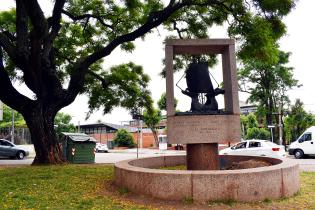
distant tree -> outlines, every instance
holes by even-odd
[[[246,139],[258,139],[269,140],[270,138],[270,132],[264,128],[252,127],[247,130]]]
[[[315,125],[315,116],[310,113],[308,113],[304,110],[303,103],[300,99],[297,99],[294,105],[290,107],[290,108],[289,112],[284,121],[285,126],[284,127],[286,139],[290,142],[295,140],[309,127],[313,125]]]
[[[16,111],[11,109],[11,108],[4,104],[3,105],[3,119],[4,120],[0,121],[0,127],[11,127],[12,125],[12,110],[14,114],[14,126],[17,127],[27,127],[26,124],[26,123],[22,115]]]
[[[251,128],[258,127],[258,122],[256,116],[252,113],[250,113],[247,117],[248,121],[247,119],[248,124],[248,128]]]
[[[247,138],[245,137],[247,132],[248,126],[248,119],[246,115],[240,115],[241,127],[241,135],[243,139]]]
[[[76,130],[75,126],[71,123],[70,122],[72,118],[69,114],[61,113],[63,112],[58,112],[55,118],[54,122],[55,128],[55,130],[59,136],[61,133],[62,132],[75,132]]]
[[[167,111],[165,110],[167,110],[166,107],[167,109],[166,104],[166,94],[165,92],[163,93],[162,94],[157,103],[158,104],[158,108],[161,110]],[[174,99],[174,108],[176,109],[178,102],[178,101],[175,97]]]
[[[284,105],[289,103],[287,91],[294,87],[298,86],[298,81],[293,78],[293,67],[287,67],[286,64],[288,64],[289,60],[290,53],[286,53],[280,50],[278,57],[275,61],[268,61],[268,62],[256,59],[248,59],[243,61],[244,66],[238,72],[239,82],[239,86],[241,91],[246,92],[250,94],[249,101],[256,103],[259,105],[257,114],[261,116],[265,117],[265,121],[266,125],[271,125],[275,123],[273,120],[273,113],[278,112],[279,108],[282,110]],[[274,118],[274,120],[278,120],[278,118]]]
[[[156,147],[157,146],[159,145],[157,129],[157,125],[159,124],[162,119],[161,111],[158,109],[153,109],[155,108],[149,110],[145,110],[144,112],[143,117],[144,122],[151,130],[153,134],[155,142]]]
[[[251,113],[249,115],[245,116],[246,115],[241,115],[242,133],[243,138],[248,139],[263,139],[267,140],[270,139],[270,135],[269,131],[264,128],[259,128],[259,125],[255,114]]]
[[[127,130],[123,129],[119,129],[116,133],[115,138],[114,136],[114,141],[115,145],[122,147],[128,147],[130,148],[135,146],[134,140],[133,137]]]

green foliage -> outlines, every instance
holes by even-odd
[[[258,128],[258,122],[256,116],[252,113],[248,115],[242,115],[240,116],[242,128],[242,137],[246,139],[247,139],[248,129],[254,128]]]
[[[166,94],[165,92],[163,93],[162,94],[157,103],[158,106],[160,110],[165,110],[166,112]],[[175,97],[174,99],[174,108],[176,109],[178,102],[178,101]]]
[[[241,115],[242,133],[243,138],[248,139],[263,139],[267,140],[270,139],[270,132],[264,128],[259,128],[258,122],[256,116],[252,113],[246,116],[244,115]]]
[[[157,128],[156,127],[162,119],[161,111],[158,109],[154,109],[150,110],[145,110],[143,115],[143,119],[145,123],[149,128],[153,129]]]
[[[247,116],[247,120],[248,126],[246,127],[251,128],[258,127],[258,122],[256,116],[252,113]]]
[[[287,93],[291,88],[298,86],[298,81],[293,78],[293,67],[287,67],[286,65],[289,61],[290,53],[287,53],[280,51],[278,55],[277,63],[271,62],[266,62],[253,59],[245,61],[243,67],[238,72],[239,81],[239,85],[241,90],[250,94],[249,102],[256,103],[258,104],[258,115],[266,117],[266,124],[273,124],[272,117],[272,113],[277,112],[280,106],[281,110],[284,105],[289,103],[289,99]]]
[[[3,119],[4,120],[0,121],[0,127],[4,128],[7,127],[11,127],[12,125],[12,109],[6,105],[4,103],[3,105]],[[27,127],[24,119],[22,115],[16,111],[14,109],[14,126],[18,128],[21,127],[23,128]]]
[[[288,143],[294,141],[309,127],[313,125],[315,125],[315,116],[310,113],[308,113],[304,110],[303,103],[298,99],[297,98],[294,105],[290,107],[289,113],[286,117],[284,121],[284,126],[285,136],[288,141]]]
[[[264,128],[260,128],[255,127],[251,128],[250,128],[247,130],[246,139],[258,139],[269,140],[270,138],[270,132]]]
[[[228,21],[229,25],[228,31],[231,37],[235,38],[240,42],[239,55],[244,61],[253,60],[263,61],[268,63],[275,62],[279,59],[277,41],[285,32],[285,27],[281,20],[283,16],[287,15],[295,5],[294,0],[260,1],[255,0],[246,2],[233,0],[224,2],[218,4],[203,0],[162,2],[158,0],[142,1],[136,0],[120,1],[110,0],[105,2],[98,0],[68,0],[65,5],[62,20],[60,24],[60,30],[53,42],[53,54],[56,73],[61,83],[65,84],[74,71],[80,61],[95,52],[110,46],[119,40],[118,48],[131,53],[135,48],[133,41],[126,38],[129,34],[136,34],[143,39],[151,30],[142,30],[151,25],[155,28],[160,25],[170,32],[175,31],[180,38],[209,38],[211,32],[210,28],[215,25],[221,26]],[[141,100],[140,104],[149,102],[149,92],[146,88],[147,79],[142,71],[133,71],[132,69],[141,68],[131,63],[114,67],[108,71],[104,71],[101,65],[106,54],[93,62],[89,67],[89,71],[99,75],[99,77],[95,77],[90,74],[85,75],[85,84],[81,89],[81,93],[87,93],[90,97],[89,105],[91,112],[99,108],[104,108],[104,113],[108,113],[116,106],[122,106],[130,109],[130,100],[136,101]],[[0,25],[1,31],[6,31],[15,34],[16,30],[16,18],[15,9],[0,13]],[[183,69],[192,58],[188,56],[176,55],[174,69]],[[11,74],[22,81],[25,79],[12,72],[15,67],[7,57],[7,69]],[[180,7],[171,13],[169,19],[160,14],[165,8],[176,7]],[[202,55],[209,62],[209,66],[213,66],[218,61],[215,55]],[[28,19],[28,34],[33,28],[32,22]],[[153,22],[158,18],[163,18],[157,23]],[[168,38],[177,36],[168,34]],[[103,81],[98,80],[103,77]]]
[[[55,118],[54,122],[55,128],[55,130],[59,136],[61,133],[62,132],[75,132],[76,130],[75,126],[71,123],[70,122],[72,118],[69,114],[61,113],[63,112],[58,112]]]
[[[127,130],[123,129],[119,129],[116,134],[115,139],[114,137],[114,142],[117,146],[124,147],[134,147],[135,145],[133,137]]]
[[[89,103],[90,113],[102,107],[106,114],[117,106],[125,107],[130,110],[143,107],[150,109],[153,103],[147,88],[148,76],[144,74],[141,67],[131,63],[119,65],[107,70],[102,68],[102,62],[117,48],[130,52],[135,49],[133,41],[138,38],[143,38],[157,27],[164,27],[169,33],[165,35],[170,37],[175,30],[179,38],[210,38],[211,27],[215,25],[221,26],[227,22],[229,35],[238,41],[239,48],[238,55],[244,61],[263,62],[269,64],[274,64],[280,60],[277,42],[285,32],[285,27],[282,21],[283,16],[288,14],[294,7],[294,0],[255,0],[241,1],[237,0],[221,1],[197,0],[174,0],[170,1],[152,0],[145,1],[135,0],[88,0],[67,0],[63,6],[62,1],[52,1],[54,10],[46,12],[50,17],[44,17],[42,9],[36,6],[38,1],[15,1],[20,6],[17,10],[18,14],[13,10],[0,13],[0,44],[4,55],[0,62],[5,64],[1,78],[9,83],[2,83],[2,90],[7,90],[12,92],[1,91],[0,97],[3,101],[6,97],[6,103],[26,116],[30,108],[48,121],[49,117],[73,101],[78,94],[87,94],[90,98]],[[34,100],[14,96],[15,90],[9,89],[14,80],[19,80],[35,93]],[[185,56],[176,57],[175,69],[184,67],[187,63]],[[209,62],[210,67],[216,62],[216,56],[203,55]],[[47,136],[54,133],[46,126],[38,126]],[[34,146],[39,150],[48,145],[55,147],[51,141]],[[34,142],[43,142],[34,138],[38,137],[33,134]],[[38,107],[49,111],[36,111]],[[26,104],[35,104],[36,106],[26,106]],[[29,128],[34,130],[38,128],[33,126]],[[29,122],[36,119],[28,119]],[[43,152],[38,154],[47,154]]]
[[[89,107],[91,112],[101,107],[105,108],[104,109],[104,114],[109,112],[114,108],[112,107],[120,106],[124,107],[130,110],[135,107],[151,107],[152,101],[149,90],[147,89],[149,80],[150,80],[149,76],[143,73],[142,67],[130,62],[130,63],[118,65],[111,68],[108,72],[104,72],[100,75],[105,79],[107,83],[105,88],[101,82],[92,82],[87,85],[87,92],[89,96]]]
[[[152,108],[147,109],[145,110],[143,115],[143,119],[145,123],[151,130],[153,134],[155,141],[156,146],[158,146],[158,138],[156,128],[158,124],[159,124],[162,119],[161,111],[152,107]]]

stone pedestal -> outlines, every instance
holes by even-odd
[[[218,147],[218,143],[205,143],[203,144],[187,144],[187,170],[219,170],[219,164]]]
[[[167,133],[168,143],[173,144],[187,144],[187,166],[189,170],[214,170],[219,169],[218,158],[218,143],[231,143],[240,141],[240,125],[237,76],[235,54],[235,44],[233,39],[206,39],[190,40],[187,39],[183,40],[167,40],[165,48],[166,85],[167,111]],[[222,71],[224,88],[225,92],[224,97],[224,109],[219,113],[210,114],[204,113],[198,114],[193,112],[183,116],[178,115],[174,107],[174,89],[173,62],[175,54],[183,55],[221,54],[222,62]]]

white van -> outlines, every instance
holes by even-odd
[[[315,126],[313,126],[309,128],[295,141],[293,142],[289,145],[289,153],[290,155],[294,155],[297,159],[301,158],[305,155],[315,155]]]
[[[167,135],[160,135],[158,136],[159,142],[159,149],[162,150],[167,150]]]

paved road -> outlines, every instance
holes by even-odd
[[[108,153],[96,153],[95,162],[98,163],[107,163],[111,164],[124,160],[137,158],[137,150],[135,149],[130,149],[126,150],[112,150]],[[139,158],[148,157],[153,157],[167,155],[183,155],[187,153],[184,151],[180,151],[170,150],[164,151],[149,149],[139,149],[138,156]],[[29,158],[27,158],[23,160],[13,160],[5,158],[0,158],[0,165],[29,165],[33,162],[33,157]]]
[[[137,153],[136,149],[129,149],[127,150],[123,150],[121,151],[117,150],[113,150],[108,153],[96,153],[95,162],[98,163],[107,163],[111,164],[124,160],[137,158]],[[183,155],[187,153],[184,151],[178,151],[170,150],[164,151],[148,149],[140,149],[138,155],[139,158],[146,157],[152,157],[170,155]],[[315,157],[311,157],[304,159],[296,159],[292,156],[287,157],[298,163],[299,163],[301,171],[315,171]],[[33,158],[29,158],[22,160],[14,160],[2,158],[1,160],[0,158],[0,165],[29,165],[33,162]]]

